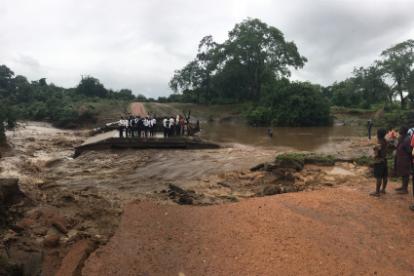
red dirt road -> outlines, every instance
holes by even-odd
[[[147,117],[146,116],[148,115],[143,104],[139,102],[133,102],[135,103],[131,103],[130,107],[130,111],[133,116]]]
[[[261,198],[256,198],[232,204],[202,207],[190,206],[160,205],[150,202],[132,203],[126,206],[120,227],[107,245],[94,252],[86,262],[82,275],[94,276],[111,275],[414,275],[414,213],[408,210],[409,197],[399,196],[391,193],[380,199],[370,197],[359,190],[343,187],[310,192],[293,193]]]

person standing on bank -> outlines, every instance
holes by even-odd
[[[368,137],[370,141],[371,139],[371,133],[373,125],[373,123],[372,119],[369,119],[367,124],[368,132]]]
[[[388,147],[387,142],[385,138],[387,131],[382,128],[377,130],[377,144],[374,148],[374,175],[376,179],[376,191],[370,194],[372,196],[380,196],[381,193],[384,194],[386,193],[386,188],[388,180],[388,171],[387,160],[386,156]]]
[[[409,177],[411,173],[412,167],[412,149],[410,143],[410,138],[407,134],[408,129],[405,127],[401,127],[399,133],[398,144],[397,144],[395,160],[394,165],[394,169],[396,176],[402,177],[402,186],[395,189],[399,194],[407,194],[408,192]]]

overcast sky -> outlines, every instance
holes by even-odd
[[[79,82],[81,75],[91,75],[98,78],[109,89],[131,88],[136,95],[140,93],[150,97],[169,95],[168,82],[175,69],[179,69],[195,56],[198,43],[203,36],[211,34],[217,42],[223,42],[235,24],[248,17],[257,18],[280,29],[287,40],[296,42],[300,53],[308,58],[308,62],[302,70],[293,72],[293,78],[327,85],[350,76],[354,67],[369,65],[376,59],[382,50],[394,44],[414,37],[414,0],[325,0],[288,0],[284,1],[268,0],[213,0],[205,1],[183,0],[0,0],[0,64],[6,64],[17,74],[25,75],[32,81],[46,76],[48,81],[64,87],[73,87]]]

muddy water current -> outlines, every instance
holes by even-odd
[[[237,143],[254,146],[266,147],[289,148],[304,151],[328,151],[334,149],[337,144],[348,140],[351,138],[360,137],[365,134],[365,130],[361,127],[351,126],[315,127],[283,127],[271,128],[273,133],[272,137],[268,137],[268,128],[262,127],[251,127],[246,125],[234,123],[209,123],[207,124],[202,124],[202,129],[200,133],[200,137],[216,142],[227,143]]]
[[[0,160],[0,177],[18,177],[25,191],[41,187],[45,190],[60,187],[64,189],[82,191],[89,190],[98,192],[109,198],[134,198],[148,195],[153,196],[155,191],[165,190],[172,183],[197,191],[229,191],[217,184],[227,180],[230,175],[248,172],[250,168],[260,163],[274,160],[275,156],[280,153],[293,150],[315,151],[343,156],[358,156],[362,154],[369,154],[372,150],[369,142],[365,137],[361,137],[364,131],[353,127],[311,128],[273,128],[273,138],[267,137],[267,128],[253,128],[238,124],[225,123],[219,124],[202,124],[201,137],[221,144],[223,148],[208,150],[159,150],[155,149],[141,150],[107,150],[86,152],[77,158],[73,158],[74,147],[86,140],[93,141],[100,138],[116,136],[116,131],[88,138],[76,132],[59,130],[47,125],[30,122],[19,127],[14,132],[7,132],[11,148]]]

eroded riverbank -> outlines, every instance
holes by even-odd
[[[10,148],[2,154],[0,161],[0,177],[17,177],[20,181],[20,186],[29,201],[18,208],[9,219],[9,228],[1,233],[3,241],[2,252],[15,262],[24,264],[25,269],[40,271],[45,275],[54,275],[62,266],[62,259],[75,250],[81,250],[86,255],[73,265],[79,271],[90,252],[95,248],[106,243],[118,226],[124,205],[132,201],[148,201],[170,205],[182,204],[201,205],[208,205],[235,202],[249,198],[288,192],[305,191],[343,186],[351,187],[362,182],[366,182],[369,175],[367,168],[348,163],[339,163],[334,166],[307,165],[301,170],[269,170],[253,171],[249,169],[261,163],[274,161],[275,156],[289,149],[282,147],[265,147],[236,144],[223,144],[223,148],[212,150],[109,150],[88,152],[75,159],[73,158],[73,147],[80,144],[87,136],[86,132],[66,131],[55,129],[46,124],[28,123],[19,126],[14,132],[8,132]],[[321,152],[349,158],[369,153],[371,145],[365,139],[357,137],[343,137]],[[68,260],[63,261],[67,271]]]

